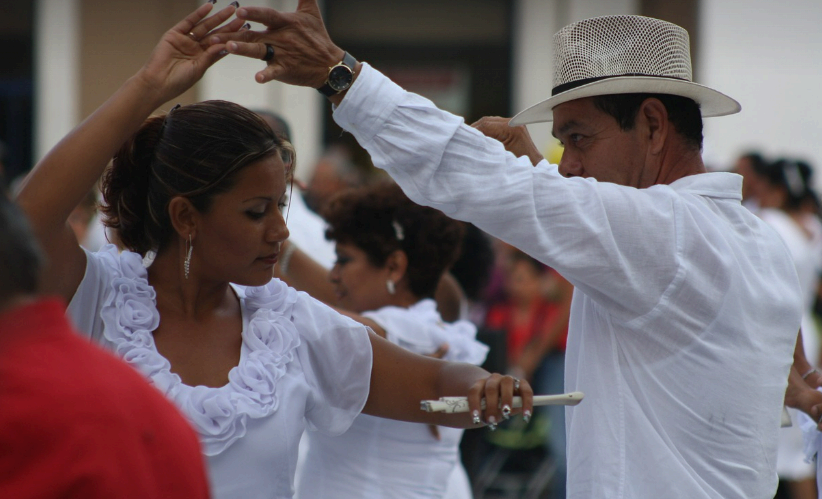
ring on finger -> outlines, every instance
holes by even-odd
[[[196,41],[198,39],[196,35],[192,32],[190,32],[186,35],[188,36],[192,39]]]
[[[274,57],[275,53],[274,48],[273,46],[269,44],[265,44],[266,49],[266,53],[265,54],[262,58],[262,60],[266,61],[270,61]]]
[[[513,377],[514,382],[514,386],[513,384],[514,391],[519,391],[520,387],[520,379],[515,377]]]

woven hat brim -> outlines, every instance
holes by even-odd
[[[520,112],[510,120],[509,125],[514,126],[553,121],[553,108],[563,103],[581,98],[605,95],[633,93],[655,93],[676,95],[690,98],[699,103],[702,117],[715,117],[738,113],[741,109],[740,104],[732,98],[722,93],[700,84],[677,79],[640,76],[624,76],[605,79],[586,84],[566,91],[542,101]]]

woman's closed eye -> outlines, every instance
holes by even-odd
[[[265,210],[261,211],[257,210],[248,210],[247,209],[246,214],[250,219],[254,220],[258,220],[262,219],[265,215]]]

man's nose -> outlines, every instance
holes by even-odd
[[[581,162],[574,155],[570,154],[566,151],[563,152],[558,168],[560,174],[565,177],[581,176],[583,171]]]

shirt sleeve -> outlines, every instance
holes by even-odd
[[[627,321],[653,310],[661,295],[677,280],[680,262],[676,227],[683,222],[673,189],[663,185],[641,190],[590,179],[561,177],[556,167],[544,161],[534,168],[527,157],[517,157],[506,151],[501,143],[466,125],[462,119],[438,109],[427,99],[405,91],[365,63],[362,72],[334,114],[335,121],[354,136],[370,154],[375,165],[386,170],[415,202],[438,209],[453,218],[471,222],[490,234],[519,248],[535,258],[553,267],[580,290]]]
[[[306,412],[306,420],[310,429],[319,430],[329,435],[337,435],[346,431],[365,406],[369,393],[372,364],[372,351],[368,328],[340,314],[303,293],[299,293],[300,297],[294,307],[293,316],[295,324],[300,332],[302,342],[297,352],[309,390]]]

